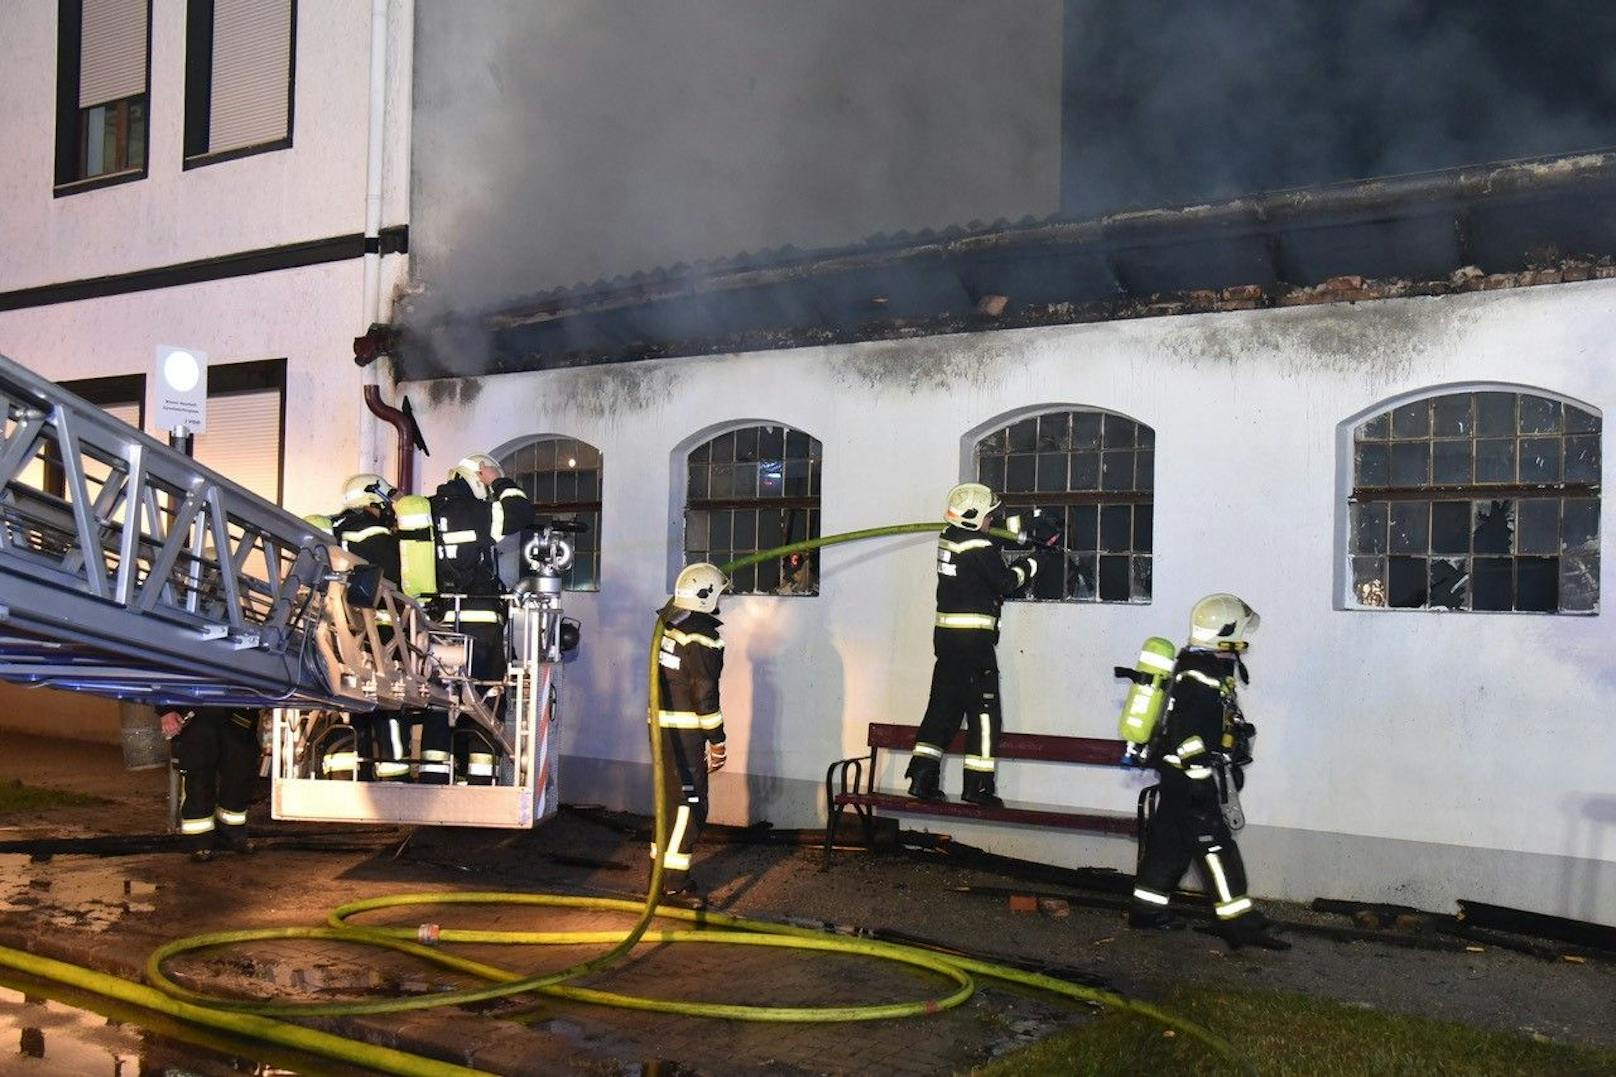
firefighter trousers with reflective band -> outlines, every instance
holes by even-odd
[[[1138,912],[1165,910],[1171,895],[1193,859],[1198,866],[1206,892],[1212,897],[1218,919],[1226,924],[1252,913],[1253,905],[1246,893],[1247,881],[1241,855],[1223,816],[1213,779],[1193,780],[1174,770],[1162,768],[1159,799],[1141,838],[1145,843],[1133,898],[1133,909]]]
[[[411,712],[412,723],[420,726],[420,737],[415,766],[417,784],[446,785],[452,782],[452,734],[449,716],[446,711],[432,709]],[[406,744],[410,741],[411,730],[406,729],[404,735]]]
[[[999,675],[992,630],[937,628],[934,633],[935,661],[927,709],[919,730],[909,772],[921,785],[935,786],[943,754],[964,721],[968,732],[964,763],[964,792],[994,793],[997,749],[1002,726]]]
[[[709,807],[709,779],[705,753],[707,734],[699,729],[679,729],[663,728],[664,800],[670,828],[667,851],[655,850],[661,856],[664,868],[663,890],[674,891],[684,887],[696,843],[707,819]]]
[[[254,712],[235,713],[224,709],[198,709],[195,715],[172,740],[172,754],[181,778],[181,828],[183,844],[188,851],[212,848],[218,835],[227,846],[245,841],[248,800],[258,768],[259,746]]]

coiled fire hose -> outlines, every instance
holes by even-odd
[[[217,1029],[405,1077],[472,1074],[472,1069],[289,1023],[281,1018],[394,1014],[535,993],[583,1002],[693,1016],[780,1022],[848,1022],[933,1014],[960,1005],[975,992],[975,977],[984,977],[1144,1016],[1187,1035],[1237,1066],[1246,1067],[1226,1042],[1201,1026],[1141,1001],[1052,977],[962,956],[717,912],[658,906],[663,870],[660,857],[654,856],[644,901],[515,892],[438,892],[381,896],[343,905],[329,914],[327,926],[254,929],[198,934],[160,946],[146,961],[146,987],[113,975],[0,947],[0,965]],[[641,943],[687,943],[776,947],[860,955],[898,962],[935,973],[951,983],[949,992],[928,999],[857,1006],[785,1007],[696,1002],[634,996],[568,985],[569,981],[606,970]],[[277,939],[314,939],[375,946],[410,955],[442,968],[489,981],[486,986],[414,996],[311,1003],[228,998],[185,988],[168,975],[165,964],[179,954]],[[436,942],[523,945],[608,945],[599,955],[557,971],[529,975],[457,956],[418,941],[417,929],[357,924],[352,918],[381,909],[454,905],[517,905],[637,914],[627,930],[559,931],[495,931],[440,928]],[[658,615],[648,651],[648,716],[655,811],[653,831],[655,849],[666,848],[670,824],[664,804],[663,742],[656,720],[660,702],[658,656],[665,625]],[[845,532],[762,551],[720,566],[726,575],[751,565],[834,544],[939,530],[942,524],[927,522]],[[651,929],[657,918],[693,926]]]

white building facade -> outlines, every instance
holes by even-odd
[[[338,4],[291,0],[51,0],[3,7],[0,26],[7,62],[0,66],[0,143],[0,352],[137,422],[150,398],[154,351],[160,344],[195,348],[210,359],[210,426],[197,442],[197,457],[294,512],[330,511],[347,474],[391,461],[391,430],[379,443],[361,395],[366,374],[353,363],[353,340],[388,315],[391,293],[407,261],[408,115],[413,4],[399,0]],[[116,736],[116,721],[90,699],[9,692],[1,706],[7,726],[83,736]]]

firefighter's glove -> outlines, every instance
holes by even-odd
[[[709,772],[715,772],[723,768],[727,761],[727,748],[725,742],[709,743],[706,748],[707,768]]]
[[[1027,540],[1033,545],[1045,548],[1054,548],[1059,544],[1062,532],[1061,526],[1054,516],[1047,515],[1034,516],[1027,533]]]

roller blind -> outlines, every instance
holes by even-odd
[[[208,152],[220,152],[284,139],[288,134],[291,49],[291,0],[215,0],[214,17]]]
[[[194,456],[202,464],[274,503],[280,503],[281,458],[281,390],[267,389],[208,397],[205,433],[194,440]]]
[[[81,109],[141,94],[146,91],[148,19],[148,0],[82,0],[79,105]]]

